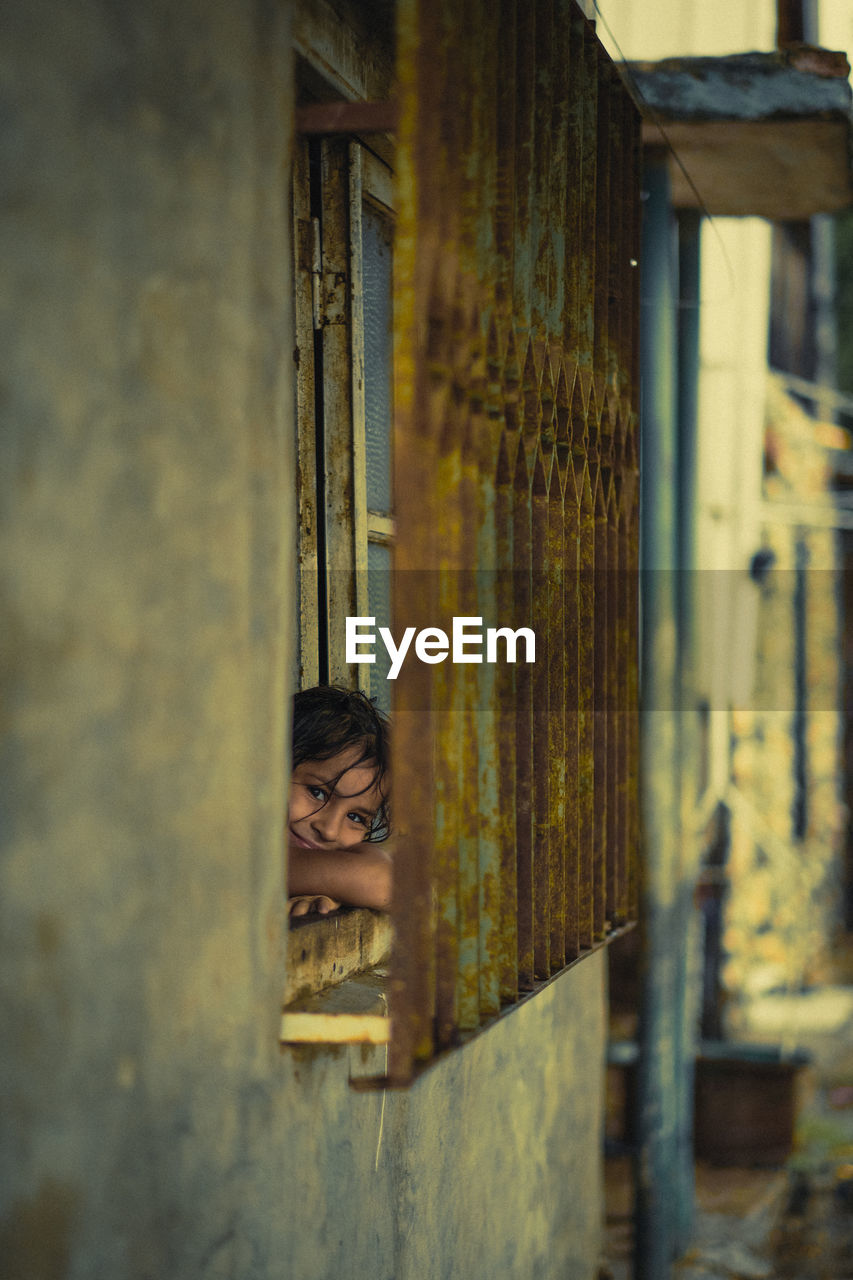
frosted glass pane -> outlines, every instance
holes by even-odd
[[[387,712],[391,711],[391,695],[387,678],[390,662],[386,647],[379,638],[378,627],[391,627],[391,549],[385,545],[368,543],[368,596],[369,614],[376,619],[375,628],[371,628],[377,637],[374,649],[376,660],[370,668],[370,691],[380,708]]]
[[[363,311],[364,317],[366,460],[367,506],[374,511],[390,514],[392,506],[391,482],[391,361],[392,327],[391,303],[392,265],[390,226],[371,206],[364,204],[362,218]]]

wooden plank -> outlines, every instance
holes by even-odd
[[[299,659],[298,687],[311,687],[319,681],[318,541],[315,399],[314,295],[319,283],[320,262],[319,221],[312,218],[309,170],[309,147],[303,141],[294,147],[293,200],[294,239],[296,254],[294,279],[296,355],[297,438],[296,447],[298,520],[297,533]]]
[[[672,203],[675,208],[699,208],[703,213],[718,216],[760,216],[771,220],[806,219],[818,213],[835,213],[853,204],[853,182],[847,157],[851,139],[850,125],[846,121],[820,119],[756,122],[730,121],[666,122],[663,137],[658,126],[645,122],[642,130],[645,145],[660,145],[664,138],[680,160],[669,159]]]
[[[280,1028],[280,1040],[285,1043],[342,1044],[347,1043],[383,1044],[389,1042],[391,1024],[386,996],[387,970],[378,968],[356,976],[337,986],[298,1001],[283,1010]]]
[[[360,102],[338,101],[323,103],[313,103],[297,108],[295,122],[297,134],[307,135],[350,134],[365,134],[375,132],[393,132],[397,127],[398,111],[396,103],[392,100],[381,102]]]
[[[357,1043],[380,1045],[390,1042],[391,1024],[388,1016],[319,1013],[290,1011],[282,1014],[280,1036],[282,1043],[338,1044]]]

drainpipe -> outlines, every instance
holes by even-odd
[[[641,784],[643,831],[643,870],[640,893],[642,987],[635,1105],[636,1145],[635,1277],[639,1280],[668,1280],[673,1260],[686,1244],[684,1225],[689,1219],[694,1189],[684,1167],[683,971],[686,958],[684,887],[682,882],[681,793],[678,722],[680,649],[677,575],[678,503],[677,394],[677,275],[676,242],[666,152],[645,154],[641,295]]]
[[[694,1081],[703,974],[703,946],[695,895],[698,869],[693,835],[697,802],[703,785],[700,757],[700,704],[696,666],[698,602],[696,566],[696,524],[698,481],[698,424],[701,214],[695,210],[678,211],[677,428],[678,503],[676,560],[678,586],[676,596],[678,642],[676,665],[676,684],[679,701],[676,733],[681,774],[681,861],[678,874],[679,928],[677,933],[685,961],[678,966],[675,1008],[679,1024],[680,1059],[680,1093],[677,1132],[677,1196],[674,1241],[677,1253],[685,1252],[692,1234],[694,1210]]]

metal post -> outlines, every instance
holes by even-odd
[[[641,572],[641,783],[644,856],[641,883],[642,992],[637,1079],[636,1233],[635,1276],[640,1280],[665,1280],[679,1245],[680,1204],[693,1188],[684,1186],[679,1149],[683,1100],[682,1081],[683,1063],[679,1011],[679,971],[683,967],[680,805],[680,774],[677,739],[679,635],[676,583],[678,502],[676,332],[677,284],[676,244],[666,154],[645,157],[641,298]]]

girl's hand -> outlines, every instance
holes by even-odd
[[[302,895],[289,898],[288,903],[288,915],[296,917],[310,914],[327,915],[340,907],[341,903],[327,895]]]

